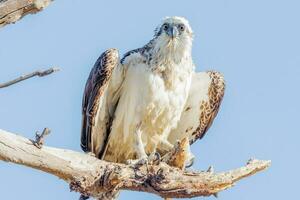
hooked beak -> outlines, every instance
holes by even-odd
[[[179,34],[179,33],[176,26],[174,27],[175,26],[170,26],[167,32],[167,35],[172,38],[172,39],[177,37]]]

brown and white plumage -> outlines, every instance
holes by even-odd
[[[113,119],[113,110],[117,102],[110,98],[109,93],[109,89],[113,92],[118,90],[119,83],[116,81],[114,86],[112,81],[118,77],[111,77],[114,76],[122,76],[122,72],[117,75],[119,69],[115,69],[119,61],[119,57],[117,49],[110,49],[106,51],[99,57],[89,75],[85,88],[83,97],[82,108],[82,119],[81,142],[81,147],[84,151],[97,153],[98,157],[102,151],[109,133],[110,124]]]
[[[218,111],[224,92],[224,82],[222,76],[216,72],[209,72],[195,73],[191,53],[192,31],[188,23],[184,18],[172,17],[164,20],[162,25],[157,30],[154,38],[145,47],[128,52],[120,61],[117,49],[109,49],[100,56],[91,72],[86,85],[83,98],[81,144],[82,149],[87,152],[92,152],[102,159],[115,162],[124,162],[130,159],[139,159],[157,151],[163,154],[171,148],[179,140],[188,135],[191,143],[204,135],[210,126]]]
[[[177,140],[181,140],[187,136],[189,136],[190,140],[190,144],[194,143],[198,139],[202,139],[212,124],[214,119],[217,114],[224,95],[225,87],[225,82],[222,74],[218,72],[214,71],[208,71],[206,72],[199,72],[194,74],[193,77],[188,99],[186,103],[185,107],[180,120],[176,129],[171,132],[169,137],[169,141],[174,144]]]

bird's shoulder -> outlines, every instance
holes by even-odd
[[[152,51],[151,51],[153,47],[153,40],[147,43],[147,44],[140,48],[134,49],[125,53],[121,60],[120,61],[122,65],[124,65],[128,64],[132,62],[138,62],[147,63],[151,60],[152,56]]]

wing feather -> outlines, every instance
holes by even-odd
[[[116,70],[114,70],[119,64],[119,55],[117,49],[110,49],[106,51],[99,57],[91,71],[86,84],[83,97],[82,106],[82,119],[81,142],[81,148],[86,152],[93,152],[98,156],[99,152],[104,148],[105,143],[105,139],[107,138],[109,126],[112,117],[112,113],[110,113],[106,110],[107,104],[107,95],[113,72]],[[99,114],[101,109],[105,109],[103,110],[104,115],[99,122]],[[95,141],[99,144],[94,145],[93,138],[96,137],[100,141]],[[108,107],[113,107],[114,105],[108,105]],[[97,126],[101,125],[101,129]],[[111,104],[114,102],[109,102]],[[97,146],[97,149],[94,147]]]
[[[190,144],[194,143],[197,139],[202,139],[212,124],[217,114],[224,95],[225,85],[224,79],[221,73],[214,71],[203,72],[195,73],[192,80],[189,96],[177,128],[170,133],[169,140],[171,143],[175,144],[177,140],[180,140],[187,136],[189,136]]]

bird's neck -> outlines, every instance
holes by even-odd
[[[184,62],[191,61],[192,60],[191,55],[191,45],[189,44],[181,45],[175,42],[158,42],[160,41],[153,43],[153,47],[151,50],[151,56],[150,65],[153,70],[165,71],[163,70],[172,71],[173,68],[174,70],[174,66],[178,66],[182,63]]]
[[[160,75],[164,80],[166,88],[173,89],[176,85],[179,80],[183,80],[189,77],[192,72],[194,67],[191,55],[191,50],[190,46],[177,46],[172,44],[170,45],[164,45],[162,46],[158,45],[153,47],[152,50],[153,52],[151,53],[152,57],[150,63],[149,63],[152,71]]]

